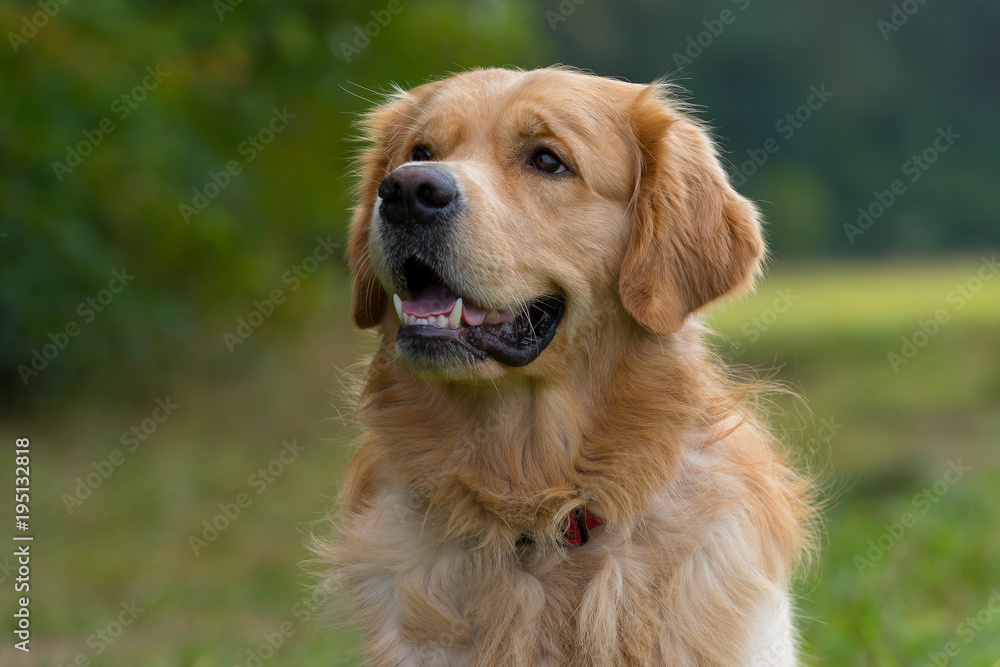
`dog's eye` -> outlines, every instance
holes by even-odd
[[[432,155],[429,149],[424,144],[419,144],[413,148],[411,155],[411,161],[428,161],[432,160]]]
[[[553,174],[563,173],[568,169],[551,149],[543,148],[536,151],[533,155],[531,161],[532,166],[538,170]]]

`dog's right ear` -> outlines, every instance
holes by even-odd
[[[618,283],[624,307],[639,324],[655,334],[664,335],[677,331],[689,314],[721,296],[747,289],[753,284],[765,251],[757,208],[733,189],[716,155],[716,151],[704,127],[685,115],[656,83],[642,90],[633,102],[631,114],[636,133],[641,166],[637,175],[635,208],[631,238]]]
[[[362,117],[359,123],[361,138],[369,144],[359,155],[355,170],[359,179],[355,187],[355,207],[351,221],[346,252],[348,264],[352,275],[352,305],[353,319],[359,328],[371,328],[380,322],[388,305],[388,296],[372,269],[369,254],[369,239],[372,216],[377,196],[377,189],[383,178],[394,169],[393,156],[406,129],[410,124],[416,106],[410,93],[398,90],[383,103]]]

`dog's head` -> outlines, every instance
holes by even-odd
[[[663,85],[642,86],[561,69],[544,69],[525,72],[494,69],[468,72],[393,95],[364,119],[364,131],[371,144],[362,156],[358,202],[350,232],[348,258],[353,274],[353,315],[360,328],[382,325],[401,359],[416,373],[446,378],[495,377],[545,368],[547,358],[588,355],[592,346],[607,343],[605,331],[664,336],[677,331],[692,312],[723,295],[750,286],[764,254],[757,210],[732,189],[703,127],[687,115]]]

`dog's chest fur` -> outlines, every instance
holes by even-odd
[[[750,424],[735,425],[721,438],[690,430],[656,474],[629,465],[627,447],[595,444],[574,460],[558,437],[518,442],[520,461],[506,460],[496,442],[511,440],[498,416],[483,412],[483,422],[470,432],[450,433],[441,425],[393,429],[392,405],[401,405],[398,396],[383,403],[376,432],[358,454],[350,482],[355,492],[342,521],[340,538],[327,554],[334,564],[332,583],[345,595],[366,629],[368,654],[374,665],[786,665],[795,664],[786,583],[799,529],[796,490],[782,482],[782,469],[765,436]],[[566,547],[560,531],[565,513],[585,501],[608,518],[587,545]],[[449,437],[465,444],[445,456],[433,444]],[[626,453],[620,461],[601,460],[598,452]],[[656,457],[644,455],[639,463],[657,468]]]

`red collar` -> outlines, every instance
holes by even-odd
[[[604,523],[604,518],[589,511],[584,505],[575,509],[564,519],[563,532],[566,541],[569,546],[581,546],[589,541],[591,530]]]

